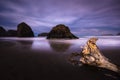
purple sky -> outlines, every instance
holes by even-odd
[[[49,32],[53,26],[57,25],[58,24],[64,24],[68,26],[70,26],[69,27],[73,33],[79,36],[84,35],[92,35],[111,34],[117,34],[119,31],[120,33],[120,0],[0,0],[0,26],[2,26],[6,29],[16,29],[18,23],[25,22],[30,25],[34,32],[35,33],[37,34],[43,32]]]

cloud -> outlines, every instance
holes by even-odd
[[[92,32],[92,34],[95,34],[99,32],[97,31],[105,31],[106,29],[106,32],[111,33],[120,32],[120,1],[118,0],[89,0],[50,0],[44,1],[46,0],[10,0],[1,0],[0,3],[0,16],[1,20],[0,21],[0,25],[1,25],[12,28],[16,28],[17,24],[24,21],[25,22],[29,24],[33,29],[34,30],[38,32],[43,31],[48,31],[54,26],[62,23],[70,27],[71,30],[76,33],[81,34],[86,34],[86,35]],[[39,27],[39,31],[38,29]]]

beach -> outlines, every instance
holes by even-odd
[[[82,48],[81,47],[85,45],[86,42],[91,36],[88,37],[83,37],[78,39],[70,40],[48,40],[44,37],[28,38],[24,38],[10,37],[0,38],[0,80],[66,80],[64,79],[69,80],[120,80],[120,77],[118,73],[105,69],[90,66],[82,65],[73,65],[68,59],[72,52],[81,52]],[[98,40],[97,44],[99,48],[103,55],[109,59],[110,61],[118,66],[120,66],[120,37],[118,36],[98,36]]]

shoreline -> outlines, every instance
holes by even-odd
[[[29,40],[18,40],[20,41],[12,40],[3,40],[1,41],[0,39],[0,64],[1,64],[0,68],[1,80],[38,80],[42,79],[46,80],[50,79],[57,80],[66,79],[73,80],[77,79],[82,80],[103,80],[101,79],[110,80],[119,80],[120,78],[120,77],[117,73],[104,69],[88,66],[83,65],[83,66],[72,65],[68,60],[69,55],[73,52],[76,51],[81,51],[80,44],[74,44],[68,45],[68,43],[65,43],[65,45],[55,42],[57,44],[53,44],[52,42],[52,46],[46,44],[50,44],[42,39],[38,40],[38,43],[35,44],[38,49],[37,50],[32,48],[33,41]],[[119,55],[120,57],[120,47],[118,46],[112,48],[112,45],[111,48],[107,47],[102,49],[100,45],[100,49],[104,56],[106,56],[110,61],[119,66],[120,66]],[[62,45],[62,47],[66,49],[64,49],[59,52],[57,52]],[[59,46],[61,46],[60,47],[55,48],[53,47]],[[42,44],[39,43],[40,40]],[[53,50],[55,49],[56,51]],[[41,45],[38,45],[39,44]],[[43,49],[45,50],[42,50]]]

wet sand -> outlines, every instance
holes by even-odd
[[[120,80],[120,76],[116,73],[108,70],[94,67],[91,67],[86,65],[80,66],[76,65],[72,65],[68,60],[69,55],[74,51],[80,51],[82,50],[78,48],[75,50],[69,50],[71,47],[65,46],[68,50],[65,50],[57,52],[57,50],[59,47],[57,44],[58,48],[57,49],[55,48],[50,48],[53,50],[43,50],[39,49],[35,50],[30,47],[33,42],[31,41],[21,41],[21,39],[18,43],[18,41],[10,40],[0,40],[0,76],[0,80],[66,80],[64,79],[69,80]],[[100,48],[102,53],[114,63],[117,65],[120,65],[120,47],[114,47],[112,48],[103,48],[105,49]],[[56,49],[54,52],[53,49]],[[55,45],[56,47],[56,44]]]

